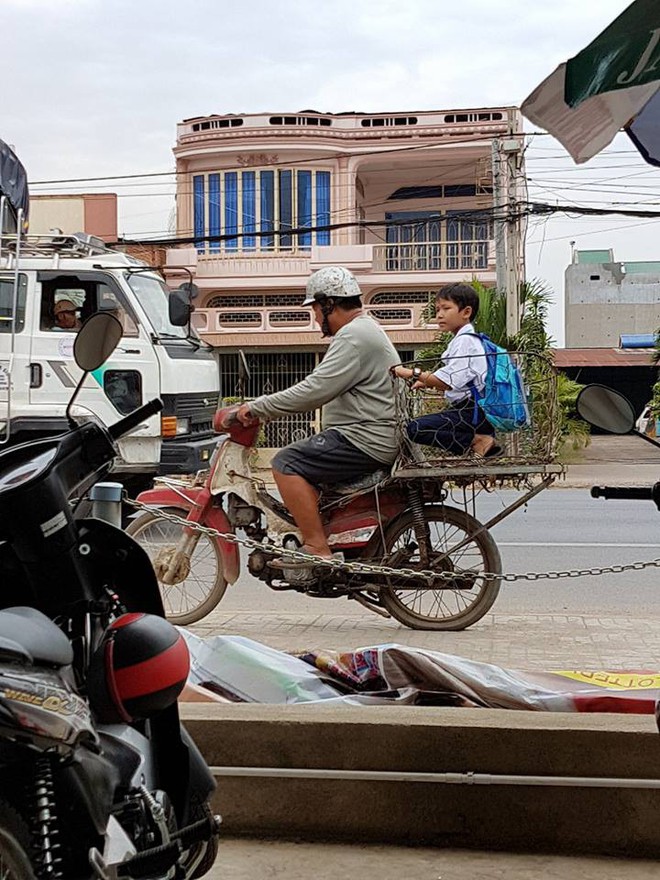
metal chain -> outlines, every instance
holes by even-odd
[[[444,572],[374,565],[363,562],[350,562],[312,555],[291,549],[261,543],[253,539],[239,537],[233,533],[226,533],[188,520],[175,514],[150,506],[129,498],[124,498],[125,503],[132,507],[152,514],[173,523],[211,537],[221,539],[253,549],[258,549],[274,557],[284,556],[289,559],[363,575],[374,575],[404,578],[424,579],[430,582],[441,580],[454,581],[460,572]],[[632,571],[640,571],[650,568],[660,568],[660,558],[645,562],[638,562],[580,569],[573,569],[561,571],[515,573],[482,572],[479,576],[488,580],[501,580],[507,582],[549,580],[554,580]]]

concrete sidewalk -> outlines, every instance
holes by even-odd
[[[340,877],[364,880],[501,880],[620,880],[652,880],[660,870],[656,861],[597,857],[576,857],[478,852],[434,848],[323,843],[310,843],[252,839],[222,838],[216,863],[207,880],[260,880],[264,878],[287,880],[335,880]]]
[[[300,652],[315,649],[332,649],[348,651],[371,645],[393,643],[443,652],[521,670],[574,669],[591,670],[660,669],[660,617],[605,616],[578,614],[522,614],[518,615],[490,614],[469,629],[461,632],[432,632],[411,630],[394,621],[381,618],[353,603],[336,604],[336,611],[325,614],[306,614],[303,596],[300,613],[282,612],[244,612],[229,614],[222,611],[222,605],[203,620],[188,629],[202,637],[214,635],[242,635],[283,651]]]
[[[590,445],[585,448],[569,453],[573,461],[567,465],[566,477],[557,481],[554,486],[561,488],[587,488],[593,485],[650,486],[660,479],[660,447],[655,447],[637,436],[593,436]]]

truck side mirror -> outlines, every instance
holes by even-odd
[[[172,325],[184,327],[189,324],[193,308],[191,301],[191,296],[189,291],[179,288],[170,292],[168,300],[168,312],[169,320]]]

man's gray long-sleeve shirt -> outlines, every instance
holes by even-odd
[[[335,335],[322,361],[308,377],[288,389],[258,398],[250,403],[250,411],[259,418],[276,419],[293,413],[306,412],[322,407],[322,429],[336,429],[355,446],[376,460],[389,464],[394,461],[398,448],[395,426],[395,407],[393,387],[389,369],[400,362],[399,356],[385,333],[375,320],[362,313],[342,327]]]

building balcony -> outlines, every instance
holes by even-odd
[[[309,273],[327,265],[343,265],[355,273],[359,280],[372,286],[391,284],[395,279],[397,284],[444,283],[466,279],[476,275],[486,282],[494,280],[495,264],[494,243],[490,240],[444,240],[446,241],[345,245],[315,246],[308,250],[284,251],[212,250],[198,251],[192,248],[169,250],[167,256],[167,269],[172,271],[187,266],[194,274],[200,288],[248,288],[277,286],[277,280],[302,287]]]

